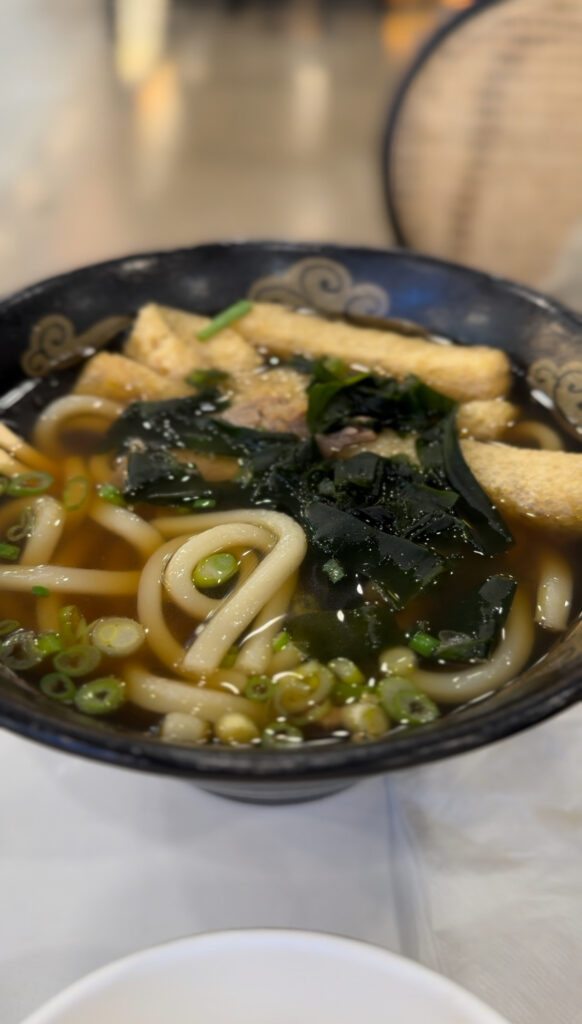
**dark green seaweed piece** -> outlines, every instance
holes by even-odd
[[[386,605],[368,605],[363,607],[341,611],[322,611],[295,616],[287,621],[286,629],[295,644],[304,652],[325,662],[337,657],[348,658],[358,664],[384,647],[393,646],[402,643],[402,633],[397,624],[392,611]]]
[[[316,549],[329,558],[334,558],[349,573],[367,578],[372,581],[382,596],[395,608],[402,608],[437,576],[444,568],[444,561],[425,547],[408,540],[391,535],[365,523],[354,515],[319,501],[314,501],[307,504],[303,510],[302,516],[309,538]]]
[[[470,662],[484,660],[489,657],[497,644],[511,607],[517,585],[514,579],[499,574],[490,577],[478,587],[463,596],[442,615],[436,625],[436,629],[439,642],[425,657],[435,660]],[[430,629],[431,634],[436,630]]]
[[[194,465],[183,465],[168,452],[157,448],[143,452],[139,451],[129,453],[123,494],[128,503],[145,502],[153,504],[174,505],[193,502],[204,498],[215,499],[227,492],[228,483],[208,484]]]
[[[464,521],[466,534],[476,549],[487,555],[492,555],[506,550],[514,542],[514,538],[497,509],[491,502],[472,473],[464,458],[457,436],[454,413],[451,413],[436,427],[417,442],[417,449],[422,467],[428,478],[428,482],[433,482],[437,487],[448,486],[458,493],[460,499],[455,508],[456,514]]]
[[[131,403],[111,427],[104,438],[104,450],[125,448],[133,442],[137,440],[171,449],[187,447],[184,439],[197,418],[206,418],[229,405],[227,399],[216,388],[202,389],[197,395],[160,401]]]
[[[307,423],[312,433],[326,433],[354,423],[364,423],[375,429],[390,427],[398,431],[410,432],[424,430],[454,408],[455,403],[447,397],[435,391],[412,375],[402,381],[369,373],[354,374],[340,359],[324,359],[315,364],[312,381],[308,388],[308,402]]]

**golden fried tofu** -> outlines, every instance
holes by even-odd
[[[489,400],[475,400],[463,403],[459,406],[456,419],[457,427],[461,437],[471,437],[477,440],[486,441],[500,439],[507,429],[514,424],[519,413],[518,407],[504,399],[498,398]]]
[[[182,380],[195,369],[215,368],[230,374],[234,374],[257,367],[262,362],[259,354],[233,328],[225,328],[207,341],[200,341],[196,334],[211,321],[208,317],[169,308],[150,303],[140,310],[124,349],[127,356],[163,375]]]
[[[93,395],[109,399],[124,404],[141,400],[149,400],[153,401],[192,394],[192,390],[182,381],[170,379],[157,373],[150,368],[124,356],[103,351],[92,357],[85,365],[73,389],[75,393]]]
[[[264,347],[278,354],[289,355],[296,352],[311,356],[337,356],[349,364],[368,367],[378,372],[401,378],[414,373],[429,385],[456,400],[490,399],[505,396],[510,387],[510,363],[505,353],[495,348],[448,345],[432,342],[420,337],[404,336],[394,332],[358,327],[339,321],[330,321],[316,316],[297,313],[277,304],[255,303],[250,311],[238,320],[237,331],[255,347]]]
[[[499,443],[486,444],[472,439],[461,440],[462,450],[466,460],[476,478],[501,513],[526,522],[532,526],[538,525],[582,534],[582,453],[520,448]]]

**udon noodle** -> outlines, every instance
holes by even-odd
[[[124,728],[145,730],[166,742],[271,746],[373,740],[393,731],[427,725],[449,709],[476,700],[508,684],[569,625],[575,601],[572,556],[582,517],[573,511],[565,524],[545,513],[543,488],[522,511],[514,512],[510,482],[497,472],[494,487],[481,489],[473,452],[492,461],[503,443],[554,453],[557,458],[578,458],[556,427],[507,401],[508,370],[496,350],[459,350],[418,339],[398,339],[391,368],[386,334],[376,359],[377,332],[319,320],[248,303],[231,324],[216,330],[203,318],[148,306],[141,312],[122,355],[102,353],[88,363],[72,393],[58,398],[41,412],[29,441],[0,424],[0,661],[3,669],[79,714],[109,716]],[[137,389],[131,366],[148,367]],[[463,376],[485,381],[464,393]],[[505,523],[493,502],[512,510]],[[364,367],[349,353],[366,352]]]

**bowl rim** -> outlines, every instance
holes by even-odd
[[[298,945],[314,954],[341,958],[343,952],[358,965],[364,963],[390,973],[396,971],[401,976],[407,989],[414,987],[420,982],[440,998],[462,1003],[461,1010],[471,1013],[473,1024],[510,1024],[506,1019],[472,992],[447,976],[411,958],[370,941],[347,935],[295,927],[252,926],[209,930],[167,940],[121,956],[89,972],[71,983],[27,1016],[22,1024],[58,1024],[62,1012],[83,1010],[86,1000],[131,978],[134,971],[147,967],[155,973],[160,960],[191,955],[195,959],[198,953],[220,956],[222,949],[246,944],[270,950],[285,943],[291,946],[291,955]]]
[[[453,714],[417,731],[405,731],[363,744],[311,745],[292,750],[268,750],[260,748],[190,747],[164,743],[132,732],[109,732],[81,722],[54,719],[36,708],[15,700],[0,689],[0,725],[32,740],[94,760],[138,770],[187,777],[199,782],[294,782],[354,778],[429,762],[484,746],[535,725],[582,699],[582,667],[575,664],[559,675],[553,689],[519,696],[500,708],[484,709],[476,718]],[[301,257],[322,255],[385,258],[423,266],[434,266],[498,288],[543,309],[579,330],[582,344],[582,318],[563,305],[532,288],[492,274],[435,257],[399,249],[273,239],[233,239],[125,255],[70,270],[33,283],[0,300],[0,317],[32,297],[93,272],[112,270],[137,262],[155,263],[169,258],[184,257],[205,251],[257,249]]]

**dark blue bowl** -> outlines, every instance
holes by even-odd
[[[23,385],[22,396],[11,412],[25,426],[48,385],[42,374],[67,363],[78,359],[84,348],[112,337],[142,303],[152,301],[212,313],[245,295],[315,308],[325,312],[402,318],[463,343],[493,345],[504,349],[533,385],[553,399],[561,423],[578,435],[582,429],[582,321],[550,300],[524,287],[447,263],[407,253],[327,245],[253,242],[204,245],[182,250],[129,257],[74,271],[27,289],[0,303],[1,368],[5,389]],[[190,778],[198,785],[226,796],[253,801],[278,802],[306,799],[336,791],[364,776],[426,762],[475,748],[531,726],[573,703],[582,694],[582,626],[574,625],[543,660],[493,696],[424,727],[365,744],[311,747],[291,751],[172,746],[101,721],[88,720],[5,677],[0,680],[0,724],[25,736],[63,750],[120,766]]]

